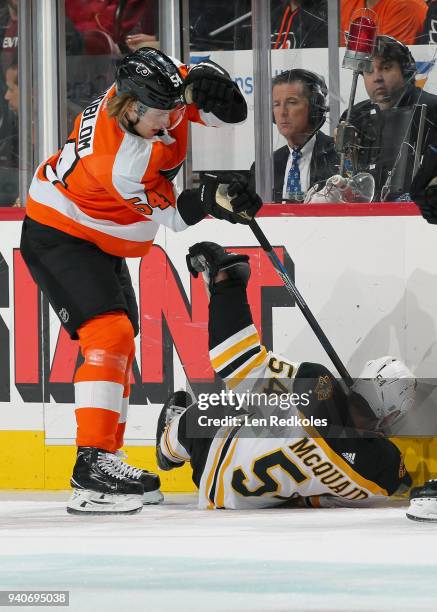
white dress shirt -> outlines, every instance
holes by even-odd
[[[299,167],[301,188],[303,193],[306,193],[311,186],[310,183],[310,168],[312,155],[315,144],[316,136],[315,134],[304,146],[301,151],[302,155],[298,163]],[[292,148],[287,145],[289,149],[289,155],[284,175],[283,190],[282,195],[283,199],[287,199],[287,184],[288,176],[292,163]]]

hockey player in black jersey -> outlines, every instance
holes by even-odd
[[[175,469],[190,460],[193,471],[193,480],[199,489],[199,508],[267,508],[289,503],[320,507],[359,505],[373,497],[389,496],[412,485],[400,451],[382,432],[408,411],[414,401],[416,381],[404,364],[390,356],[368,362],[364,380],[359,380],[349,394],[324,366],[314,363],[291,361],[268,350],[262,345],[253,321],[245,289],[250,275],[249,257],[227,252],[216,243],[202,242],[190,248],[187,261],[191,273],[195,276],[202,271],[210,294],[209,315],[209,342],[211,365],[227,385],[220,406],[206,408],[183,391],[178,391],[169,397],[162,410],[158,421],[156,443],[158,465],[163,470]],[[239,409],[230,408],[229,397],[246,399]],[[255,396],[267,398],[261,409],[249,400]],[[286,395],[285,409],[270,400]]]

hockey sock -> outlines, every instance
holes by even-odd
[[[79,328],[78,335],[84,362],[78,369],[74,378],[75,388],[77,431],[76,442],[78,446],[91,446],[114,452],[117,447],[117,429],[123,405],[123,396],[128,365],[130,355],[134,352],[134,334],[132,326],[125,312],[112,312],[92,318]]]

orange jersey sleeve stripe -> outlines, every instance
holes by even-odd
[[[26,214],[35,221],[62,231],[77,238],[89,241],[95,244],[104,251],[113,255],[124,257],[140,257],[148,253],[153,243],[153,238],[144,242],[131,241],[115,237],[87,227],[65,215],[34,200],[29,196],[27,201],[26,210]],[[156,234],[157,226],[154,230],[154,234]]]

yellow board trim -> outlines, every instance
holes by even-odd
[[[71,488],[69,483],[76,456],[76,446],[57,446],[45,445],[45,435],[43,431],[0,431],[0,489],[64,490]],[[155,446],[128,446],[123,449],[128,455],[128,462],[137,467],[147,469],[159,474],[161,481],[161,490],[165,492],[193,492],[197,491],[191,477],[192,471],[189,464],[171,471],[162,471],[157,468],[155,450]]]
[[[0,489],[63,490],[70,488],[69,481],[74,463],[76,452],[76,446],[45,446],[45,435],[43,431],[27,431],[5,430],[0,432]],[[437,438],[391,438],[404,455],[406,468],[412,477],[414,487],[429,479],[437,477]],[[191,478],[191,468],[188,463],[180,468],[166,472],[158,470],[156,465],[155,448],[149,445],[148,447],[128,447],[124,449],[128,454],[128,460],[131,464],[157,472],[160,476],[163,492],[195,492],[196,488]],[[214,474],[214,467],[210,475]]]
[[[44,458],[45,444],[45,435],[43,431],[0,431],[0,489],[45,489],[45,462]]]

